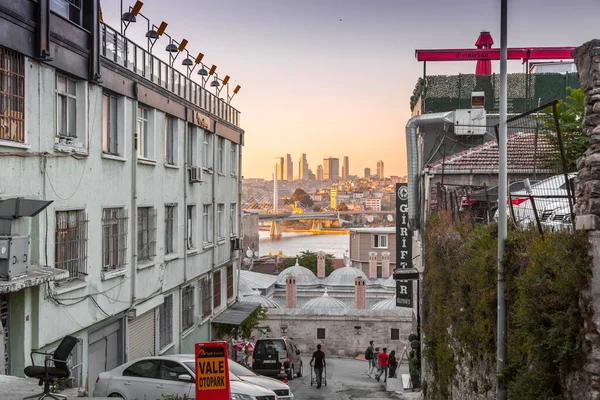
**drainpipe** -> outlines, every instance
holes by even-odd
[[[138,156],[137,151],[138,135],[137,128],[138,88],[137,83],[133,83],[133,88],[132,111],[131,117],[131,121],[133,137],[133,143],[131,147],[132,151],[131,156],[132,163],[131,176],[132,185],[131,196],[131,210],[132,215],[131,222],[131,242],[132,260],[131,265],[132,269],[131,274],[131,309],[137,301],[136,292],[137,260],[137,221],[137,166]]]
[[[408,225],[409,229],[413,231],[418,230],[420,221],[419,208],[420,195],[419,190],[419,162],[417,148],[417,130],[419,127],[443,123],[453,123],[454,111],[430,114],[423,114],[412,117],[406,124],[407,163],[408,169],[408,210],[409,218]]]
[[[238,162],[237,175],[238,195],[238,199],[236,212],[237,216],[237,231],[238,237],[242,239],[242,245],[240,251],[239,249],[237,254],[238,258],[238,271],[236,293],[236,301],[239,300],[239,287],[241,271],[241,267],[243,255],[243,243],[242,220],[241,206],[242,200],[242,177],[241,173],[242,165],[242,156],[243,134],[240,134],[240,142],[238,146]]]
[[[217,158],[218,140],[218,136],[216,132],[216,126],[215,126],[212,144],[213,144],[213,156],[212,160],[213,164],[212,185],[212,191],[211,195],[213,208],[212,209],[213,213],[212,218],[213,223],[212,230],[213,242],[211,262],[211,283],[214,289],[214,272],[216,264],[216,254],[218,246],[217,240],[218,234],[217,206],[215,193],[217,176],[219,175],[218,166],[215,166],[215,161]],[[214,315],[214,300],[213,303],[211,315],[211,319],[209,323],[209,341],[212,341],[213,336],[212,327],[212,318]],[[214,292],[212,298],[214,299]]]
[[[187,282],[187,264],[188,260],[187,249],[188,226],[187,221],[187,204],[188,192],[187,187],[188,183],[187,180],[188,168],[191,167],[188,163],[187,155],[188,151],[187,149],[189,145],[188,140],[188,108],[185,106],[185,117],[183,154],[184,165],[183,172],[183,209],[185,214],[184,233],[184,238],[179,242],[183,244],[183,282],[179,288],[179,306],[180,310],[179,315],[183,316],[183,304],[182,291]],[[180,316],[179,323],[179,351],[181,351],[183,340],[183,332],[182,319]]]

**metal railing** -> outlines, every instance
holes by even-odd
[[[238,127],[240,126],[240,112],[228,104],[224,99],[220,99],[195,82],[160,59],[142,48],[106,24],[100,22],[101,36],[101,53],[103,57],[120,65],[147,80],[194,104],[204,110]]]

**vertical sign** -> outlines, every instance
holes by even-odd
[[[408,190],[407,183],[396,183],[396,269],[412,268],[412,232],[408,228]],[[396,280],[396,306],[409,308],[413,307],[413,280]]]
[[[397,183],[396,186],[396,262],[396,268],[412,268],[412,233],[408,228],[408,192],[407,183]]]
[[[230,400],[230,392],[227,345],[226,342],[202,342],[195,344],[196,372],[196,400],[202,399],[221,400]]]

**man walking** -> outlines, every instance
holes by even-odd
[[[321,351],[321,346],[319,343],[317,346],[317,351],[313,352],[312,358],[310,362],[310,366],[313,367],[313,361],[314,363],[314,368],[316,376],[317,384],[317,389],[321,388],[322,379],[322,375],[323,369],[325,365],[325,357],[324,352]]]
[[[376,366],[375,361],[374,350],[375,350],[374,346],[374,342],[375,341],[371,340],[365,352],[365,358],[367,361],[367,374],[370,378],[371,377],[371,373],[374,371]]]
[[[384,378],[384,382],[387,382],[387,377],[388,361],[389,357],[387,353],[387,349],[388,348],[384,347],[379,355],[379,366],[380,368],[376,376],[376,380],[380,382],[380,378],[383,374]]]

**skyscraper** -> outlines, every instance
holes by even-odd
[[[377,162],[377,175],[379,179],[383,179],[385,178],[384,173],[384,162],[381,160]]]
[[[324,173],[322,165],[318,165],[317,169],[316,180],[319,181],[323,181],[324,179]]]
[[[284,162],[284,158],[280,156],[279,161],[277,164],[277,179],[278,181],[282,181],[284,179],[283,170]]]
[[[371,172],[370,168],[365,168],[364,171],[364,178],[370,178]]]
[[[349,176],[349,158],[348,156],[344,156],[343,158],[342,177],[343,180],[347,180]]]
[[[309,170],[305,152],[303,153],[300,158],[299,163],[299,173],[298,178],[301,180],[308,180],[309,178]]]
[[[283,179],[289,181],[293,181],[293,164],[292,159],[290,154],[287,154],[283,165]]]
[[[330,157],[323,160],[323,180],[339,180],[340,176],[339,159]]]

